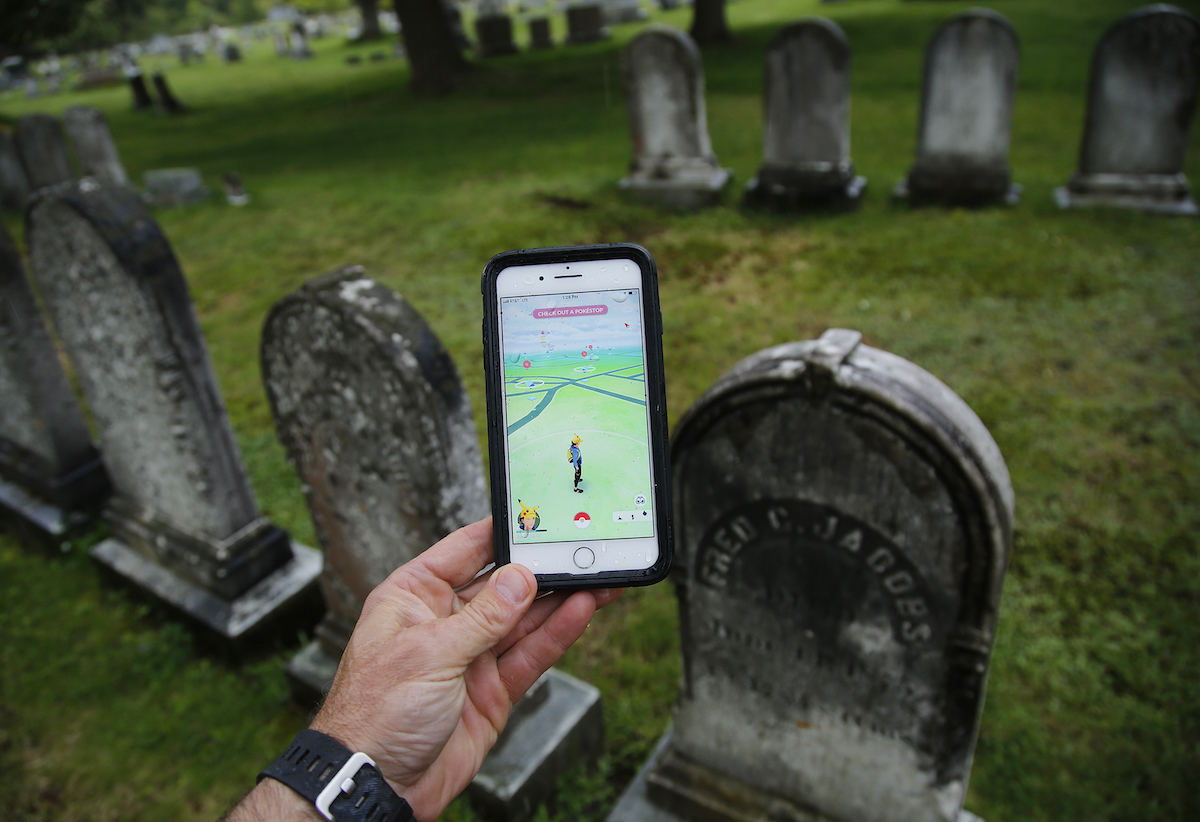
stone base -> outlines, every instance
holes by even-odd
[[[603,722],[599,690],[590,685],[551,668],[517,705],[507,727],[467,790],[467,797],[483,816],[496,822],[513,822],[529,818],[552,794],[558,779],[572,767],[595,758],[601,750],[603,738]],[[529,699],[529,706],[521,707]]]
[[[909,201],[914,206],[929,205],[942,205],[972,208],[998,204],[1014,205],[1019,202],[1023,187],[1015,182],[996,187],[986,185],[974,186],[967,184],[951,185],[941,188],[927,186],[914,191],[910,179],[906,178],[899,182],[893,190],[893,198]]]
[[[858,207],[867,184],[866,177],[855,176],[834,186],[827,185],[823,179],[817,179],[810,182],[800,179],[787,182],[767,182],[757,175],[747,184],[744,195],[745,205],[752,207],[763,207],[782,212],[796,211],[815,208],[834,208],[842,210],[852,210]]]
[[[276,638],[289,638],[312,627],[325,611],[316,581],[322,569],[322,555],[317,550],[292,542],[292,559],[234,600],[225,600],[172,572],[116,539],[108,539],[93,548],[90,555],[113,581],[126,585],[185,620],[201,637],[222,650],[239,657]]]
[[[1104,206],[1133,209],[1147,212],[1194,216],[1200,212],[1190,195],[1185,175],[1089,174],[1076,174],[1065,187],[1056,188],[1054,192],[1055,199],[1060,208]]]
[[[785,799],[768,795],[737,780],[685,760],[671,752],[672,731],[668,730],[611,811],[605,822],[764,822],[840,822]],[[983,822],[980,818],[965,810],[960,810],[955,822]]]
[[[719,204],[725,187],[733,177],[729,169],[715,168],[708,176],[693,175],[673,178],[656,178],[632,175],[619,181],[619,187],[641,201],[686,210],[693,210]]]
[[[56,552],[69,550],[68,537],[81,532],[96,520],[99,509],[89,510],[69,509],[44,500],[29,493],[21,486],[0,478],[0,524],[26,546]]]

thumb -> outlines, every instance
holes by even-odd
[[[458,613],[446,620],[453,628],[449,641],[454,644],[448,649],[464,667],[485,651],[492,648],[515,628],[533,601],[537,588],[536,579],[530,570],[518,564],[509,564],[500,567],[492,576],[485,588],[480,592]]]

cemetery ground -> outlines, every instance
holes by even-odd
[[[83,103],[104,109],[132,180],[153,168],[197,166],[215,190],[224,171],[239,171],[252,201],[236,209],[217,196],[203,204],[157,214],[182,263],[263,514],[311,546],[314,538],[298,483],[274,435],[256,351],[263,321],[273,302],[317,274],[354,262],[413,302],[453,353],[483,430],[479,271],[492,253],[518,247],[630,240],[648,247],[660,265],[668,398],[674,422],[725,369],[764,346],[819,336],[828,326],[861,329],[868,343],[906,357],[948,383],[979,414],[1004,453],[1016,493],[1016,531],[967,807],[987,820],[1183,820],[1200,816],[1194,781],[1200,767],[1200,379],[1200,221],[1113,210],[1059,211],[1050,193],[1075,170],[1091,52],[1106,27],[1142,3],[1125,0],[1010,0],[989,4],[1015,24],[1023,47],[1009,164],[1024,190],[1020,205],[979,210],[908,209],[888,197],[913,160],[924,45],[941,20],[976,3],[864,0],[824,6],[813,0],[741,0],[727,8],[737,44],[705,50],[708,119],[714,150],[743,186],[761,162],[761,56],[778,27],[808,13],[829,15],[846,31],[852,50],[852,158],[870,185],[859,212],[780,216],[743,210],[733,189],[720,207],[687,215],[630,204],[616,190],[631,155],[617,54],[639,26],[616,26],[612,41],[497,59],[478,65],[466,87],[444,100],[411,97],[402,61],[365,59],[385,47],[316,40],[314,61],[280,60],[266,41],[249,48],[244,64],[163,65],[190,114],[172,118],[131,110],[125,86],[36,100],[0,99],[4,118]],[[0,536],[0,801],[10,820],[212,820],[234,803],[307,720],[288,704],[283,668],[301,640],[238,668],[196,646],[184,629],[103,585],[85,553],[95,533],[56,557],[37,555]],[[632,591],[600,615],[560,667],[602,690],[607,738],[597,766],[568,776],[543,819],[601,819],[669,723],[679,669],[676,607],[670,584]],[[1200,141],[1194,129],[1185,171],[1200,184]],[[653,16],[686,29],[690,9]],[[445,818],[475,818],[461,801]],[[3,217],[20,238],[20,215]]]

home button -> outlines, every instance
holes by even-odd
[[[586,547],[581,547],[575,551],[573,558],[576,565],[581,569],[586,569],[591,567],[595,561],[595,556],[592,550]]]

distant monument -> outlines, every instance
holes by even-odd
[[[480,59],[517,53],[518,49],[513,38],[513,28],[512,19],[506,12],[503,0],[481,0],[477,5],[477,15],[474,26],[477,42],[476,46]]]
[[[156,105],[161,114],[174,115],[186,113],[188,109],[175,96],[171,90],[165,76],[162,72],[155,72],[151,79],[157,95]]]
[[[98,451],[93,447],[84,419],[64,372],[24,272],[16,246],[4,225],[0,223],[0,434],[0,520],[24,542],[57,550],[68,536],[91,523],[111,489]]]
[[[368,594],[398,566],[412,559],[449,532],[486,516],[490,507],[470,401],[449,354],[420,315],[402,297],[368,278],[361,266],[350,266],[320,277],[280,300],[269,313],[263,332],[261,356],[264,381],[279,437],[299,475],[326,563],[320,580],[330,610],[316,630],[316,638],[289,663],[287,671],[295,697],[303,704],[315,704],[326,692]],[[552,668],[516,706],[505,730],[469,790],[472,800],[500,822],[527,818],[552,791],[555,781],[573,764],[596,753],[602,734],[599,691]]]
[[[568,5],[566,11],[568,31],[567,44],[582,44],[594,42],[606,39],[611,36],[609,31],[604,24],[604,15],[602,6],[597,2],[583,2],[583,3]]]
[[[1021,188],[1013,184],[1007,160],[1020,54],[1019,38],[1011,25],[999,12],[978,8],[961,13],[943,24],[931,39],[926,54],[916,163],[895,191],[896,196],[909,198],[914,204],[936,203],[973,207],[996,203],[1016,203]]]
[[[846,208],[857,205],[867,181],[856,174],[850,159],[850,48],[843,31],[833,22],[823,18],[810,18],[782,28],[772,39],[766,55],[764,100],[765,104],[764,159],[755,178],[747,185],[746,203],[767,206],[781,210],[828,205]]]
[[[712,150],[707,126],[703,69],[699,50],[687,33],[655,23],[643,30],[622,50],[621,61],[634,155],[628,176],[620,181],[619,186],[639,199],[678,208],[693,209],[717,204],[732,175],[730,171],[720,166]]]
[[[769,348],[742,361],[716,383],[677,424],[672,443],[673,498],[680,549],[672,574],[679,594],[683,671],[672,728],[613,810],[608,822],[795,820],[866,822],[972,820],[962,808],[980,718],[1002,584],[1012,539],[1013,493],[1003,458],[980,419],[948,387],[909,361],[861,344],[860,333],[833,328],[819,339]]]
[[[1054,194],[1060,207],[1104,205],[1191,216],[1198,213],[1183,168],[1200,80],[1200,21],[1181,9],[1163,4],[1144,7],[1120,20],[1106,32],[1096,49],[1092,62],[1086,118],[1077,173]]]
[[[63,122],[80,164],[82,175],[94,177],[105,183],[125,186],[129,181],[104,115],[98,108],[84,106],[72,106],[63,111]]]
[[[318,551],[296,544],[260,513],[246,476],[183,275],[165,236],[132,188],[104,186],[89,178],[36,194],[27,214],[27,235],[33,272],[57,333],[75,369],[85,399],[93,417],[115,493],[104,514],[112,536],[92,549],[92,556],[107,572],[176,611],[218,644],[236,653],[277,630],[292,636],[320,614],[316,579],[322,565]]]

